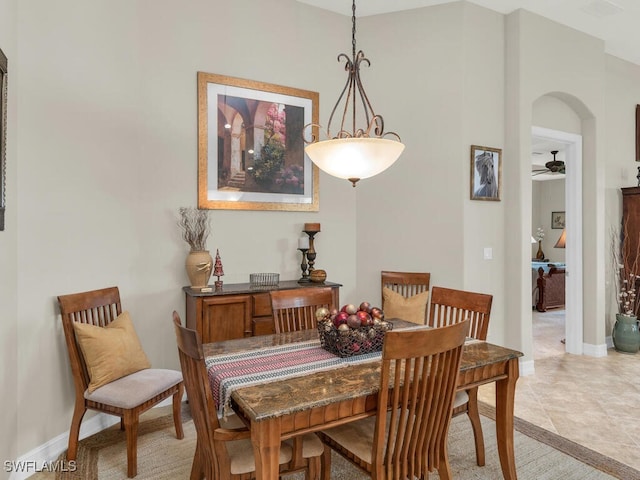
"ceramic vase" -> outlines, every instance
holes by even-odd
[[[616,321],[613,328],[612,334],[612,338],[615,350],[619,352],[635,354],[640,348],[640,332],[638,326],[638,321],[637,317],[618,313],[616,316]]]
[[[188,254],[185,265],[192,288],[203,288],[208,286],[208,283],[211,276],[213,264],[213,259],[209,252],[210,251],[192,251]]]
[[[542,249],[541,243],[542,243],[540,239],[538,243],[539,245],[538,250],[536,255],[536,259],[539,260],[543,260],[545,257],[544,253]]]

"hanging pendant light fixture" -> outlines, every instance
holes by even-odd
[[[356,53],[356,34],[355,0],[353,0],[352,11],[352,59],[342,52],[338,57],[338,61],[345,60],[345,69],[348,73],[347,81],[330,115],[326,133],[326,140],[319,140],[314,134],[309,142],[305,138],[305,151],[309,157],[320,169],[333,176],[349,180],[355,186],[360,179],[371,177],[384,171],[396,161],[404,149],[398,134],[391,132],[384,132],[384,121],[381,115],[375,114],[360,79],[360,65],[365,62],[368,67],[370,62],[361,50]],[[344,104],[340,129],[335,136],[331,136],[331,122],[343,98]],[[362,115],[366,123],[364,128],[356,128],[357,108],[358,104],[362,105]],[[351,132],[345,128],[345,123],[349,123],[348,116],[351,112]],[[309,127],[323,127],[315,124],[305,125],[305,130]],[[384,138],[388,136],[395,138]]]

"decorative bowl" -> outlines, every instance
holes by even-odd
[[[314,270],[310,273],[309,278],[312,282],[317,283],[322,283],[326,280],[327,274],[325,270]]]

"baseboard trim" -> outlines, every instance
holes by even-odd
[[[519,365],[520,375],[523,376],[532,375],[535,373],[534,362],[533,360],[523,360],[521,357],[519,361]]]
[[[45,466],[56,460],[62,452],[66,450],[68,446],[69,432],[61,434],[21,456],[13,463],[13,471],[10,473],[9,480],[25,480]],[[87,420],[82,422],[80,430],[79,438],[83,439],[121,422],[119,417],[103,413],[99,413]],[[172,397],[169,397],[152,408],[167,406],[172,404]]]
[[[597,345],[583,343],[583,354],[587,356],[598,357],[606,357],[608,353],[607,352],[608,347],[611,340],[608,336],[605,344],[601,344]]]

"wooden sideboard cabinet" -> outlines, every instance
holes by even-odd
[[[318,283],[301,283],[294,281],[281,281],[278,286],[272,287],[267,290],[263,287],[259,288],[253,287],[248,283],[238,284],[224,284],[222,290],[210,292],[201,292],[187,286],[183,287],[186,299],[186,324],[188,328],[194,329],[199,332],[203,343],[207,343],[260,335],[274,334],[274,324],[269,291],[328,286],[332,288],[334,306],[339,309],[339,290],[340,284],[330,282]]]

